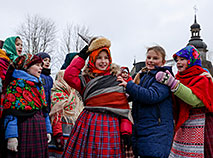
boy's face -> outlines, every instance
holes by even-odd
[[[44,62],[43,67],[44,68],[48,69],[50,65],[50,59],[47,57],[43,59],[43,64]]]
[[[98,55],[95,62],[95,67],[100,70],[106,70],[108,68],[109,64],[109,59],[108,55],[106,51],[101,51]]]
[[[20,56],[22,52],[22,40],[18,38],[16,38],[15,44],[17,55]]]
[[[31,67],[27,69],[27,72],[32,75],[39,78],[42,70],[42,63],[37,63],[31,66]]]
[[[162,56],[161,53],[156,52],[153,50],[149,50],[147,54],[146,60],[145,62],[146,66],[148,69],[149,70],[155,69],[155,66],[159,66],[159,67],[164,65],[165,63],[165,61],[164,61]]]
[[[176,60],[177,68],[179,72],[182,72],[187,69],[188,65],[187,63],[187,59],[182,57],[177,56]]]

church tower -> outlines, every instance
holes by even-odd
[[[208,69],[211,74],[212,76],[213,74],[213,67],[211,62],[206,59],[206,55],[208,51],[207,48],[207,46],[200,37],[200,32],[201,28],[199,24],[197,23],[196,14],[195,12],[195,15],[194,24],[192,24],[190,28],[191,28],[191,38],[188,43],[187,45],[192,45],[200,51],[201,55],[202,67]]]

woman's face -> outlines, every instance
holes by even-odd
[[[22,48],[23,44],[22,46],[22,40],[18,38],[16,38],[15,44],[17,55],[20,56],[22,52]]]
[[[155,69],[155,66],[159,66],[159,67],[164,65],[165,64],[165,60],[163,60],[163,58],[161,54],[161,53],[156,52],[153,50],[149,50],[147,53],[146,61],[145,62],[146,66],[148,69],[149,70]]]
[[[188,65],[187,63],[187,59],[182,57],[177,56],[176,60],[177,68],[179,72],[182,72],[187,69]]]
[[[32,75],[39,78],[42,70],[42,63],[37,63],[31,66],[31,67],[27,69],[27,72]]]
[[[108,55],[106,51],[101,51],[98,55],[95,62],[95,67],[100,70],[106,70],[108,68],[109,64],[109,59]]]
[[[43,67],[44,68],[48,69],[50,65],[50,58],[47,57],[43,59],[43,64],[44,62]]]

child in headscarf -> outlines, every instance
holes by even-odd
[[[6,74],[9,64],[15,60],[22,52],[22,41],[19,36],[13,36],[15,37],[10,37],[6,39],[3,45],[3,47],[4,48],[0,49],[0,93],[1,95],[2,91],[6,91],[5,90],[3,87],[3,82],[4,84]],[[4,97],[3,94],[2,94],[0,98],[1,102],[0,109],[0,119],[3,111],[2,102]]]
[[[44,52],[41,52],[36,55],[40,57],[43,59],[43,68],[41,74],[42,83],[44,87],[46,99],[48,107],[48,112],[50,112],[51,101],[50,96],[51,98],[51,89],[53,86],[53,80],[51,76],[50,77],[51,71],[50,66],[51,58],[49,54]]]
[[[3,45],[3,47],[4,48],[0,49],[0,141],[3,142],[4,137],[3,124],[2,116],[3,110],[3,102],[6,89],[6,86],[4,86],[5,78],[8,68],[9,64],[13,62],[22,52],[22,41],[19,36],[13,36],[15,37],[10,37],[6,39]],[[1,158],[1,154],[5,153],[2,151],[4,146],[4,144],[3,143],[0,143],[0,156]]]
[[[213,153],[213,113],[213,83],[210,77],[203,75],[206,71],[201,67],[201,63],[200,52],[194,47],[190,45],[190,46],[185,47],[173,55],[173,57],[177,64],[178,73],[176,74],[175,78],[168,72],[160,72],[156,75],[156,79],[160,82],[171,87],[171,90],[177,98],[177,107],[174,109],[176,126],[172,149],[171,150],[170,157],[191,157],[193,154],[193,157],[203,157],[208,158],[212,157]]]
[[[121,69],[121,73],[120,76],[127,82],[131,80],[133,80],[131,76],[130,75],[129,68],[127,67],[121,67],[120,71]]]
[[[5,136],[5,140],[7,141],[8,157],[36,157],[34,158],[43,157],[48,157],[48,148],[47,144],[51,139],[50,133],[52,133],[51,128],[49,117],[47,111],[47,105],[45,100],[45,96],[44,89],[42,85],[40,76],[42,69],[42,59],[36,55],[26,54],[27,55],[20,56],[14,61],[14,65],[10,66],[15,68],[11,76],[12,80],[7,87],[6,92],[4,103],[4,108],[5,116],[4,120]]]
[[[53,132],[53,138],[50,144],[49,145],[49,156],[52,156],[57,158],[61,157],[63,152],[64,146],[66,143],[69,137],[70,132],[72,129],[74,125],[77,118],[83,109],[83,103],[81,99],[80,97],[79,99],[79,94],[75,89],[70,87],[64,80],[64,71],[66,70],[61,70],[57,73],[55,81],[51,90],[51,110],[49,114],[51,119]],[[66,57],[65,62],[62,67],[61,69],[66,69],[66,68],[74,58],[78,57],[77,53],[69,53]]]
[[[119,67],[112,64],[110,49],[111,42],[107,39],[103,37],[93,38],[88,47],[86,45],[80,52],[78,58],[74,59],[65,71],[64,80],[72,87],[79,91],[82,96],[84,104],[84,109],[79,116],[71,132],[62,157],[114,157],[119,158],[123,156],[121,147],[120,128],[120,118],[129,118],[129,113],[130,111],[124,88],[119,86],[115,75],[118,75],[119,71]],[[87,65],[82,74],[80,74],[81,70],[84,66],[88,56],[90,57]]]

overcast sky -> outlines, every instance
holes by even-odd
[[[73,23],[87,26],[92,34],[97,35],[102,35],[110,39],[112,44],[111,49],[113,62],[123,66],[127,66],[131,69],[135,57],[137,62],[140,61],[144,61],[146,57],[146,48],[157,44],[163,47],[167,53],[167,59],[171,59],[172,54],[179,50],[187,44],[191,36],[190,27],[194,22],[194,16],[195,12],[193,8],[196,5],[198,9],[197,14],[197,21],[201,27],[201,37],[207,45],[208,50],[213,51],[213,22],[212,18],[213,14],[213,0],[104,0],[20,0],[16,1],[8,0],[2,0],[1,5],[0,14],[1,20],[0,39],[4,41],[7,37],[15,35],[15,30],[25,19],[27,14],[32,15],[38,14],[42,17],[52,19],[56,24],[58,32],[58,36],[60,36],[60,31],[68,25]]]

